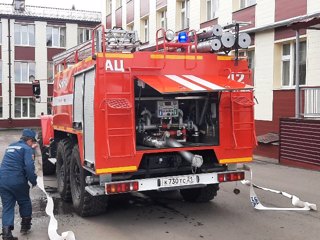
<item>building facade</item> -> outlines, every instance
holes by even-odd
[[[198,29],[217,24],[223,26],[234,21],[248,22],[249,24],[239,29],[250,34],[253,40],[247,51],[239,54],[248,56],[250,65],[254,74],[255,96],[257,100],[255,111],[256,127],[258,136],[272,132],[279,133],[279,118],[284,117],[295,117],[295,45],[296,33],[288,25],[298,19],[306,19],[316,16],[320,16],[320,0],[314,0],[147,0],[104,0],[103,20],[108,28],[116,26],[131,30],[135,30],[139,33],[141,42],[146,46],[155,46],[156,29],[163,28],[173,30],[177,32],[190,29]],[[320,88],[320,30],[300,30],[300,53],[299,70],[300,86]],[[320,93],[318,89],[312,96],[311,100],[303,99],[301,103],[305,115],[309,114],[315,117],[320,117]],[[276,147],[273,151],[264,151],[267,156],[277,158],[278,151]],[[306,109],[314,109],[308,113]]]
[[[39,115],[50,113],[53,90],[53,79],[54,75],[52,58],[54,55],[85,41],[91,39],[91,30],[101,22],[101,13],[89,11],[80,11],[72,9],[63,9],[31,6],[25,5],[23,0],[16,0],[11,4],[0,4],[0,128],[4,128],[34,126],[40,126]],[[32,87],[31,80],[33,77],[40,82],[41,92],[40,103],[36,103],[33,98]]]

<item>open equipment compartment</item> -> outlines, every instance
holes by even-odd
[[[138,79],[135,82],[135,111],[136,133],[136,146],[137,150],[142,150],[160,148],[183,147],[189,147],[211,145],[219,145],[219,92],[199,92],[163,94]],[[174,139],[174,142],[169,142],[165,139]],[[181,146],[175,144],[178,142]]]

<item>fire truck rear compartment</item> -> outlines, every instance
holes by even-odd
[[[219,145],[219,118],[218,114],[219,96],[219,92],[199,92],[162,94],[146,84],[141,85],[138,80],[135,83],[135,111],[136,133],[136,146],[137,150],[141,150],[170,148],[183,147],[193,147],[209,145]],[[167,139],[171,139],[170,143]]]

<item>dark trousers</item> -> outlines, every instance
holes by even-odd
[[[5,176],[1,175],[0,178],[0,192],[3,209],[2,212],[2,226],[5,227],[14,226],[14,221],[15,209],[16,201],[19,206],[19,212],[21,217],[31,217],[32,213],[32,207],[31,200],[29,194],[29,190],[30,188],[28,184],[25,179],[23,179],[11,176]]]

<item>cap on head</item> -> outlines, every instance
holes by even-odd
[[[34,141],[36,141],[36,132],[30,129],[24,129],[22,132],[22,137],[24,137],[32,139]]]

